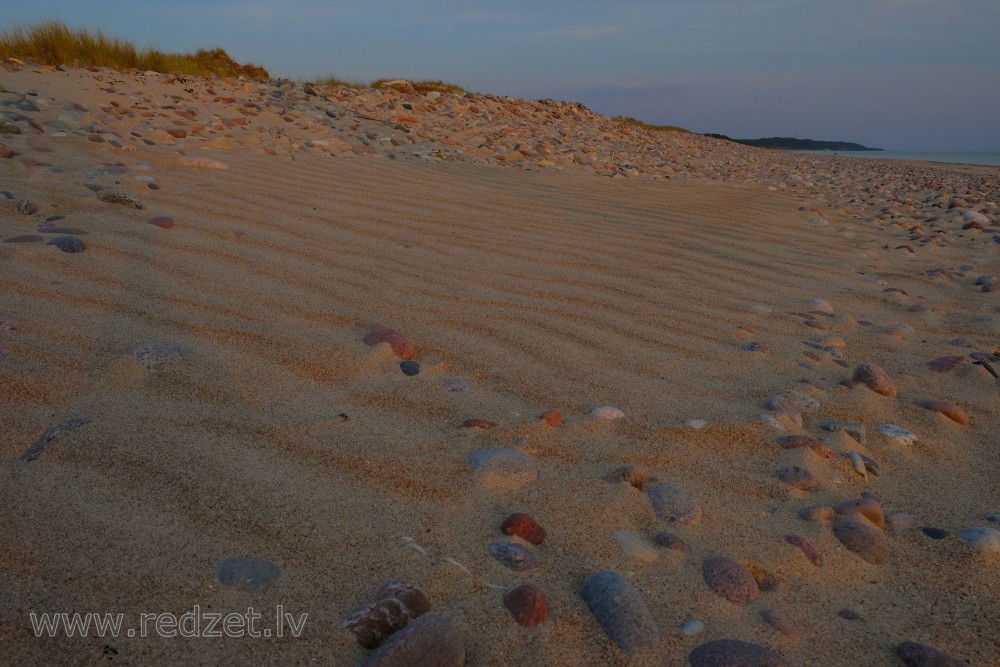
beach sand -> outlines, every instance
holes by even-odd
[[[16,154],[0,161],[0,237],[31,235],[43,224],[80,228],[87,249],[77,254],[33,242],[0,243],[0,354],[5,400],[0,401],[0,646],[8,664],[359,664],[370,654],[340,622],[392,579],[413,582],[463,638],[468,665],[685,665],[693,649],[713,639],[739,639],[766,647],[793,665],[890,665],[899,642],[924,642],[974,665],[1000,665],[1000,556],[960,539],[963,527],[998,527],[986,517],[1000,511],[1000,385],[970,354],[1000,355],[1000,292],[983,292],[976,278],[1000,273],[996,204],[942,209],[939,222],[905,210],[891,216],[862,203],[882,164],[853,171],[834,159],[811,161],[834,175],[838,190],[793,179],[713,177],[714,166],[665,178],[603,178],[586,169],[526,169],[422,156],[335,155],[300,144],[272,150],[259,140],[281,121],[253,119],[256,135],[234,125],[173,140],[120,118],[115,139],[87,140],[103,122],[98,107],[128,98],[97,89],[95,78],[202,109],[181,80],[30,67],[0,73],[3,100],[53,100],[36,111],[2,108],[37,122],[45,132],[0,135]],[[131,628],[143,612],[183,614],[196,607],[214,613],[262,612],[261,628],[274,628],[276,609],[307,617],[300,637],[226,638],[34,636],[31,612],[122,613]],[[627,653],[608,638],[578,593],[585,578],[603,569],[618,572],[640,592],[660,634],[650,651]],[[805,521],[798,512],[812,505],[834,506],[867,492],[884,507],[887,562],[869,564],[838,541],[828,521]],[[697,525],[659,522],[643,485],[604,479],[622,466],[641,466],[650,478],[684,487],[703,509]],[[529,513],[548,532],[530,569],[514,572],[491,556],[490,544],[511,541],[498,527],[513,512]],[[762,593],[743,607],[706,587],[702,563],[715,555],[732,558],[751,569]],[[223,585],[218,565],[238,555],[270,560],[281,572],[263,591]],[[482,476],[469,461],[474,453],[504,447],[532,457],[538,477]],[[518,626],[501,601],[507,589],[535,584],[548,601],[548,619],[533,627]],[[958,179],[974,179],[979,193],[997,193],[997,170],[895,165],[896,174],[921,169],[951,198]],[[709,155],[747,156],[777,173],[798,159],[691,137]],[[390,344],[363,342],[378,328],[393,329],[412,343],[420,374],[407,376]],[[849,381],[857,365],[878,363],[899,389],[894,398]],[[687,551],[622,549],[616,530],[650,542],[663,530],[684,539]],[[794,389],[804,422],[766,408],[769,398]],[[784,465],[809,469],[816,489],[793,489],[776,476]],[[915,402],[953,401],[972,416],[966,427]],[[836,458],[809,447],[783,449],[778,439],[796,432],[821,439]],[[143,209],[101,200],[90,185],[134,195]],[[955,216],[978,207],[991,220],[981,229],[962,230]],[[866,439],[819,427],[825,419],[861,422]],[[72,101],[86,107],[76,128],[50,125]],[[49,428],[72,418],[90,421],[44,439],[37,457],[24,456]],[[901,425],[919,438],[909,446],[880,434],[879,424]],[[780,634],[761,615],[780,609],[800,638]],[[783,536],[801,535],[823,558],[819,568]],[[952,371],[934,372],[927,362],[944,355],[965,357]],[[855,472],[848,451],[878,463],[879,475]],[[618,407],[625,417],[608,421],[591,415],[598,406]],[[129,352],[148,342],[169,345],[145,356]],[[251,84],[216,82],[220,97]],[[693,618],[705,625],[694,637],[680,631]],[[557,427],[539,419],[551,409],[565,417]],[[466,419],[489,420],[496,428],[464,427]],[[922,527],[945,529],[946,539],[928,538]],[[35,205],[28,216],[16,209],[22,198]],[[167,229],[147,222],[160,216],[173,219]],[[914,236],[915,223],[940,241]]]

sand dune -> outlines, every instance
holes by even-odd
[[[40,243],[0,244],[3,369],[0,572],[4,655],[18,663],[87,664],[112,657],[112,664],[358,664],[369,654],[339,622],[392,578],[414,582],[463,636],[469,665],[682,664],[702,642],[730,637],[766,646],[793,664],[892,665],[898,642],[922,641],[976,665],[999,664],[997,558],[957,537],[964,526],[991,526],[986,515],[1000,510],[997,466],[998,384],[968,353],[999,354],[1000,302],[972,284],[977,275],[998,273],[998,244],[951,230],[952,243],[914,254],[898,249],[900,228],[855,216],[808,192],[700,178],[619,181],[577,172],[530,171],[448,161],[438,163],[298,154],[293,161],[250,147],[184,151],[227,164],[228,170],[181,167],[175,147],[156,145],[127,154],[69,133],[40,154],[11,134],[3,142],[60,170],[0,160],[3,188],[38,205],[33,215],[2,210],[3,236],[31,234],[45,218],[85,230],[86,251],[72,255]],[[121,613],[260,610],[270,620],[278,606],[308,617],[303,636],[265,639],[34,637],[30,611]],[[605,636],[577,593],[585,577],[614,569],[640,589],[662,637],[650,655],[630,658]],[[807,505],[834,505],[873,492],[886,510],[890,561],[874,566],[843,547],[826,522],[806,522],[797,515]],[[699,526],[660,526],[642,489],[603,478],[627,464],[690,490],[705,509]],[[839,458],[777,445],[781,432],[761,419],[768,397],[796,388],[819,402],[800,430],[823,440]],[[548,532],[533,569],[515,573],[489,555],[502,521],[510,512],[530,513]],[[469,463],[477,450],[512,447],[537,461],[537,481],[506,491],[482,483]],[[763,589],[760,600],[739,608],[705,587],[702,561],[724,555],[748,565]],[[220,584],[216,569],[227,558],[246,555],[273,561],[281,574],[265,591],[249,591]],[[548,597],[548,620],[534,628],[518,627],[500,601],[506,589],[535,584]],[[661,549],[652,563],[620,548],[615,530],[651,539],[665,528],[686,540],[689,553]],[[421,373],[406,377],[389,344],[365,345],[364,336],[379,326],[399,331],[414,344]],[[842,383],[862,361],[883,366],[900,388],[896,399]],[[46,429],[71,417],[91,421],[57,436],[35,462],[18,460]],[[914,405],[920,399],[952,400],[972,414],[969,427]],[[806,466],[818,479],[815,491],[790,490],[775,474],[786,465]],[[159,367],[144,368],[130,350],[147,342],[177,345]],[[142,210],[99,201],[86,184],[128,191],[142,200]],[[791,641],[763,622],[761,611],[779,608],[802,637]],[[866,425],[866,443],[818,425],[834,418]],[[877,433],[881,423],[899,424],[920,437],[907,448]],[[818,569],[782,537],[801,534],[823,555]],[[29,88],[48,75],[21,71],[0,78],[9,91]],[[848,450],[878,461],[881,473],[864,478],[851,468]],[[945,354],[968,357],[950,373],[931,372],[926,362]],[[68,78],[48,92],[62,102],[85,94]],[[626,417],[606,422],[590,415],[601,404],[619,407]],[[686,637],[679,628],[691,618],[705,622],[703,634]],[[538,418],[554,408],[566,421],[554,428]],[[470,417],[497,423],[491,430],[461,426]],[[951,533],[937,542],[920,531],[928,525]],[[157,215],[175,220],[169,230],[146,223]],[[448,391],[449,380],[467,381],[472,391]],[[830,302],[833,314],[816,313],[815,297]]]

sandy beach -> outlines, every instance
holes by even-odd
[[[414,664],[364,647],[342,622],[392,580],[416,585],[448,627],[440,651],[458,642],[467,665],[903,665],[898,646],[915,641],[975,666],[1000,665],[1000,380],[1000,181],[1000,168],[872,161],[765,151],[696,135],[629,128],[574,104],[468,95],[439,95],[7,64],[0,82],[0,365],[5,400],[0,401],[0,645],[4,663],[41,664]],[[260,628],[274,628],[280,614],[307,615],[299,636],[243,637],[37,636],[31,613],[123,614],[128,629],[144,614],[182,614],[196,608],[212,613],[261,612]],[[781,658],[714,663],[696,650],[716,640],[740,640]],[[504,605],[505,594],[524,584],[545,600],[544,620],[527,627]],[[539,545],[500,530],[513,513],[529,514],[547,533]],[[606,570],[642,603],[618,605],[591,577]],[[240,556],[254,559],[234,582],[225,563]]]

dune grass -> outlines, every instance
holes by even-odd
[[[93,32],[83,29],[72,29],[60,22],[52,20],[28,26],[15,25],[0,32],[0,58],[11,58],[51,65],[91,66],[108,67],[121,70],[136,69],[163,72],[180,72],[191,75],[241,76],[257,79],[270,79],[268,72],[262,66],[237,64],[223,49],[199,50],[192,54],[165,53],[153,48],[140,49],[127,40],[107,36],[102,31]]]
[[[620,116],[613,119],[624,124],[635,126],[646,130],[653,131],[671,132],[692,133],[691,131],[678,126],[662,125],[657,125],[649,124],[632,117],[622,117]]]

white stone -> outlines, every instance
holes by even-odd
[[[989,224],[989,219],[984,215],[976,211],[968,210],[963,212],[963,218],[970,221],[975,222],[982,224]]]
[[[980,552],[987,553],[1000,554],[1000,532],[992,528],[984,527],[967,527],[962,529],[961,535],[963,539],[977,548]]]
[[[918,439],[915,434],[899,426],[892,424],[879,424],[878,431],[891,440],[905,446],[913,445]]]
[[[614,420],[622,418],[625,416],[624,412],[619,409],[612,406],[601,406],[594,409],[591,414],[595,419],[608,420]]]
[[[704,623],[697,619],[693,619],[683,624],[681,628],[682,633],[687,636],[694,636],[704,631]]]
[[[828,314],[834,314],[834,307],[826,300],[822,298],[817,297],[810,300],[809,304],[812,310],[816,310]]]

